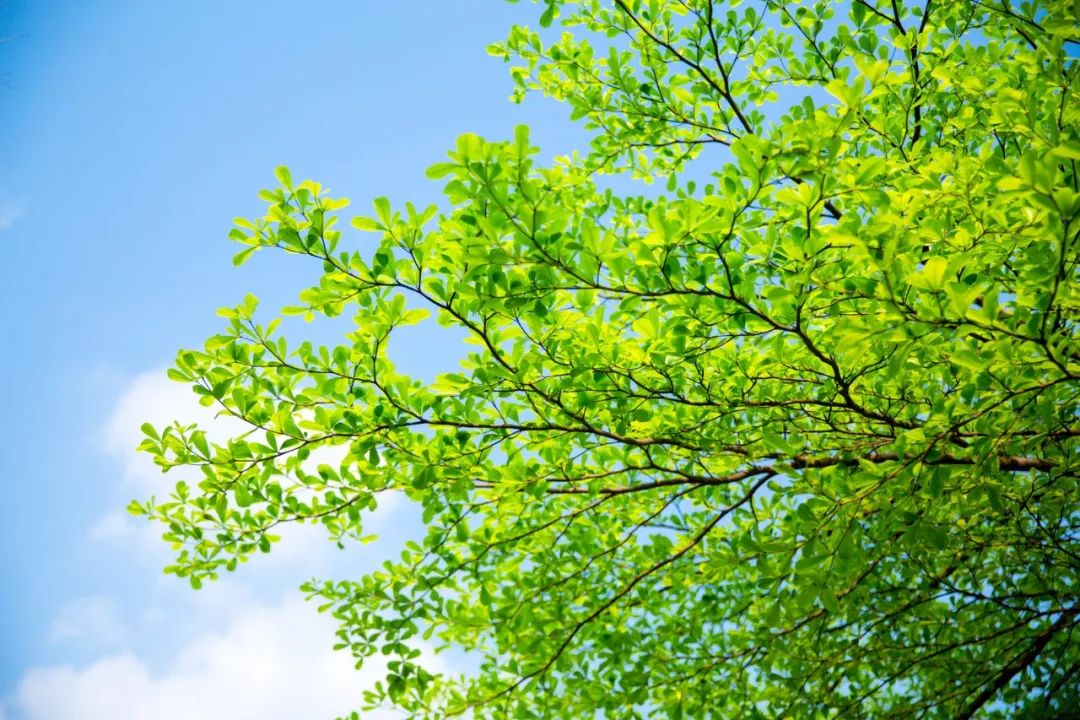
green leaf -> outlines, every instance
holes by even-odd
[[[555,11],[555,3],[551,2],[547,6],[539,19],[539,23],[541,27],[549,27],[552,23]]]
[[[250,256],[260,248],[257,247],[249,247],[237,253],[233,256],[233,266],[242,266]]]
[[[1063,140],[1052,150],[1053,154],[1061,158],[1071,160],[1080,160],[1080,141],[1070,140]]]
[[[375,231],[384,229],[385,228],[373,219],[365,217],[358,216],[351,219],[351,224],[357,229],[363,231]]]
[[[376,212],[380,222],[383,227],[389,227],[392,223],[392,213],[389,201],[386,197],[377,197],[374,201]]]
[[[439,163],[429,166],[425,173],[428,178],[435,179],[440,179],[457,171],[458,166],[452,163]]]
[[[456,395],[471,384],[468,379],[460,375],[454,374],[442,374],[436,378],[431,387],[434,392],[440,395]]]
[[[233,489],[235,502],[238,507],[244,508],[248,507],[254,503],[255,499],[246,486],[242,484],[236,484]]]
[[[293,188],[293,184],[291,174],[289,170],[286,166],[279,166],[275,168],[275,176],[280,184],[287,189],[292,190]]]
[[[945,258],[939,257],[934,257],[927,260],[921,269],[908,278],[910,283],[916,286],[931,290],[940,290],[944,288],[946,272],[949,264]]]

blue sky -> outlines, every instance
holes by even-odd
[[[313,717],[347,711],[357,683],[346,657],[327,656],[331,627],[298,599],[297,584],[314,574],[349,574],[393,550],[394,532],[372,547],[340,554],[316,537],[302,536],[258,565],[196,594],[159,571],[169,555],[152,533],[121,514],[128,499],[162,488],[160,478],[131,452],[141,418],[198,417],[184,389],[166,382],[161,373],[179,347],[198,344],[221,325],[213,310],[255,292],[269,307],[288,303],[313,275],[306,265],[263,254],[238,270],[229,261],[236,248],[225,239],[233,217],[261,213],[256,191],[273,183],[273,167],[282,163],[352,199],[355,212],[365,212],[375,195],[427,203],[438,199],[438,186],[422,175],[464,131],[509,138],[516,123],[527,122],[547,157],[584,146],[584,134],[566,120],[566,109],[540,99],[512,106],[507,66],[483,51],[515,22],[535,24],[536,6],[477,0],[400,5],[382,2],[191,2],[8,0],[0,9],[0,35],[19,35],[0,49],[0,68],[10,86],[0,89],[0,242],[4,244],[1,371],[7,381],[0,474],[6,511],[0,527],[0,638],[0,719],[29,720]],[[407,336],[395,349],[400,364],[415,373],[432,374],[459,354],[454,337],[426,330]],[[409,507],[382,510],[372,523],[400,531],[412,524]]]

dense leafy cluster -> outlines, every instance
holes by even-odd
[[[180,557],[170,570],[196,584],[271,544],[282,523],[319,522],[340,540],[363,537],[363,514],[385,492],[401,492],[421,505],[428,534],[377,573],[309,585],[341,623],[340,639],[357,657],[390,654],[390,676],[368,700],[399,705],[416,717],[619,718],[1015,717],[1063,712],[1077,702],[1080,683],[1080,283],[1080,106],[1074,3],[997,0],[713,3],[708,0],[545,0],[541,26],[562,22],[566,33],[517,27],[492,53],[512,61],[519,97],[536,90],[564,101],[596,133],[592,153],[541,166],[524,127],[507,143],[466,135],[429,176],[445,181],[446,206],[422,210],[376,199],[374,218],[354,217],[355,239],[335,227],[342,202],[281,170],[265,218],[238,222],[239,260],[268,247],[312,259],[319,278],[286,313],[355,317],[338,346],[294,345],[254,318],[255,298],[228,312],[229,326],[201,349],[181,352],[172,375],[251,431],[216,445],[195,427],[148,428],[143,449],[189,473],[172,497],[134,506],[166,524]],[[394,330],[429,317],[467,331],[475,348],[459,370],[429,385],[399,374],[386,354]],[[475,666],[459,678],[424,671],[415,644],[423,637],[465,649]],[[618,193],[602,185],[608,173],[667,180],[667,192]],[[319,462],[335,446],[341,462]]]

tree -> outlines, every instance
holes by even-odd
[[[561,22],[566,33],[516,27],[491,53],[512,62],[518,98],[535,90],[563,101],[596,135],[590,154],[538,165],[525,127],[504,143],[466,134],[429,176],[445,181],[446,206],[421,209],[376,198],[374,217],[351,220],[366,236],[346,236],[336,223],[346,203],[280,169],[265,218],[237,221],[238,263],[264,248],[312,259],[318,278],[283,315],[354,316],[351,330],[335,348],[290,342],[277,331],[280,317],[257,323],[255,297],[224,311],[228,326],[199,350],[182,351],[169,374],[251,431],[216,445],[197,427],[146,427],[142,446],[164,467],[190,471],[169,498],[132,506],[166,525],[179,557],[168,570],[196,585],[271,545],[285,523],[320,523],[339,541],[361,538],[363,514],[384,492],[399,491],[422,505],[427,536],[381,570],[357,579],[313,581],[304,587],[340,620],[340,643],[361,660],[377,652],[392,656],[389,675],[368,700],[396,704],[418,717],[625,718],[1018,717],[1063,714],[1078,701],[1080,598],[1080,286],[1078,279],[1080,116],[1077,9],[1072,2],[762,2],[728,7],[705,0],[545,0],[540,26]],[[396,328],[424,321],[429,315],[466,331],[476,346],[460,370],[427,385],[396,372],[385,351]],[[477,667],[460,677],[436,677],[423,668],[414,645],[422,636],[471,652]],[[606,180],[612,174],[667,182],[664,191]],[[328,445],[348,452],[341,464],[311,466]]]

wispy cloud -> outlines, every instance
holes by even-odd
[[[51,625],[48,635],[49,642],[54,644],[76,642],[102,647],[121,647],[127,642],[127,625],[122,619],[113,600],[103,596],[89,596],[70,601],[63,606],[60,612]]]
[[[0,232],[8,230],[14,226],[25,214],[26,210],[25,204],[21,198],[14,197],[0,191]]]

